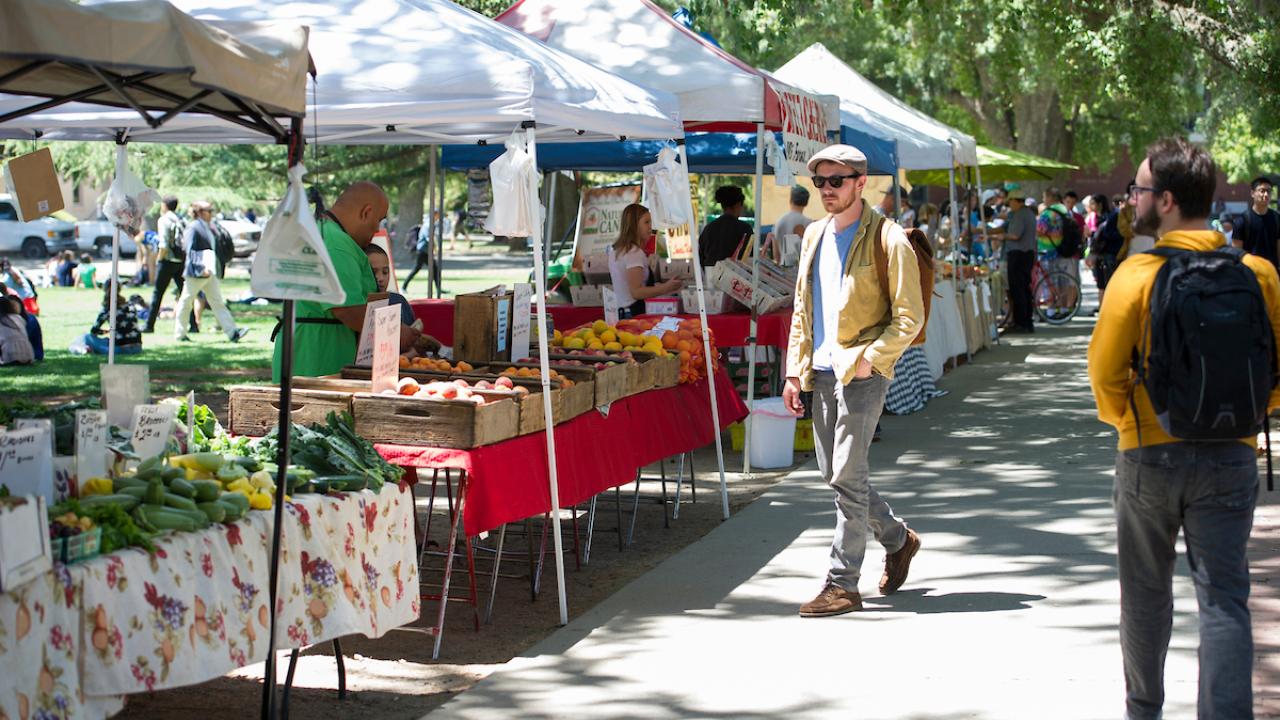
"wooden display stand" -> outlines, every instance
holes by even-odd
[[[370,391],[369,371],[365,370],[363,382],[337,378],[294,377],[290,408],[292,422],[300,424],[325,423],[329,412],[352,413],[352,395]],[[228,416],[230,434],[257,437],[265,436],[277,426],[280,409],[279,403],[280,391],[278,386],[258,386],[242,385],[229,388]]]

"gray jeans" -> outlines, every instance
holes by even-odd
[[[1119,452],[1114,493],[1121,602],[1120,632],[1126,684],[1126,716],[1135,719],[1160,718],[1164,698],[1163,673],[1172,627],[1172,580],[1176,557],[1175,543],[1180,528],[1183,532],[1190,569],[1198,598],[1200,623],[1198,711],[1199,718],[1253,718],[1251,681],[1253,650],[1250,613],[1247,605],[1250,587],[1246,549],[1259,490],[1255,450],[1239,442],[1203,443],[1179,442]]]
[[[830,557],[829,581],[849,591],[857,591],[861,567],[866,551],[868,526],[880,543],[891,553],[901,549],[906,540],[906,522],[894,515],[890,507],[870,485],[868,455],[875,427],[880,416],[890,381],[879,374],[841,386],[832,372],[815,372],[812,409],[815,447],[819,469],[824,479],[835,492],[836,526]]]

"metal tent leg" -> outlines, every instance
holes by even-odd
[[[583,557],[583,565],[589,564],[590,555],[594,531],[594,525],[596,513],[598,496],[593,496],[589,503],[587,527],[587,535]]]
[[[488,624],[492,622],[492,618],[500,567],[502,556],[507,525],[505,524],[500,527],[491,576],[491,589],[485,615],[485,623]]]
[[[641,470],[637,468],[633,498],[631,519],[627,535],[626,543],[629,547],[633,542],[634,531],[638,514],[641,476]]]

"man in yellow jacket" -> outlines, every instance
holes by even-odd
[[[1251,674],[1253,650],[1248,600],[1250,584],[1246,549],[1258,492],[1254,435],[1226,441],[1185,441],[1170,436],[1161,426],[1146,389],[1131,367],[1140,344],[1144,358],[1150,349],[1151,293],[1165,257],[1141,252],[1122,262],[1110,281],[1088,351],[1088,369],[1100,419],[1119,430],[1114,496],[1121,603],[1120,627],[1128,718],[1159,718],[1164,697],[1163,670],[1172,627],[1172,585],[1178,531],[1182,530],[1200,607],[1199,718],[1252,718]],[[1205,150],[1180,138],[1155,143],[1139,168],[1131,193],[1136,202],[1135,233],[1159,237],[1156,247],[1203,252],[1224,247],[1225,237],[1206,228],[1215,186],[1215,165]],[[1270,326],[1257,331],[1280,335],[1280,279],[1271,263],[1248,254],[1242,260],[1257,278]],[[1267,409],[1280,406],[1280,395],[1273,387]]]
[[[897,360],[924,326],[925,319],[917,257],[902,228],[876,211],[860,197],[867,181],[865,154],[850,145],[833,145],[815,154],[807,164],[828,216],[807,226],[802,243],[782,400],[797,415],[804,412],[800,392],[813,392],[813,428],[819,469],[835,493],[837,524],[826,582],[818,596],[800,608],[801,617],[818,617],[842,614],[862,608],[858,587],[869,527],[888,552],[879,590],[886,594],[896,591],[904,581],[921,540],[869,484],[868,452]],[[883,243],[887,260],[888,294],[880,285],[875,259],[875,243]]]

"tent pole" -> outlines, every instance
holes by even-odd
[[[959,210],[957,204],[957,192],[954,159],[953,157],[949,172],[949,194],[951,229],[951,235],[953,274],[953,279],[958,273],[960,231],[959,224]]]
[[[716,391],[716,382],[707,327],[705,293],[702,268],[699,259],[699,251],[697,225],[691,195],[686,192],[687,208],[691,241],[692,262],[698,299],[698,310],[701,328],[711,408],[722,504],[722,519],[729,519],[729,508],[720,421]],[[682,163],[688,176],[689,165],[684,139],[676,140]]]
[[[295,303],[290,299],[284,299],[281,334],[281,369],[279,414],[277,422],[278,440],[276,486],[273,501],[272,540],[269,568],[268,591],[269,623],[266,652],[261,716],[266,720],[274,720],[277,711],[276,674],[276,652],[278,578],[284,516],[284,503],[290,454],[291,419],[290,414],[292,386]],[[304,140],[302,118],[292,118],[288,141],[289,146],[288,163],[289,168],[301,162]]]
[[[535,245],[535,296],[537,309],[539,358],[542,389],[550,489],[551,511],[560,625],[566,625],[568,621],[564,569],[563,544],[560,523],[560,509],[558,489],[558,475],[551,396],[548,338],[546,331],[546,264],[538,260],[543,257],[542,239],[542,228],[534,228],[532,235]],[[527,147],[535,168],[537,167],[536,143],[536,124],[532,121],[526,121],[523,125],[526,131]],[[537,207],[538,191],[536,186],[529,189],[529,200],[531,207]]]
[[[445,191],[446,187],[446,169],[441,162],[437,178],[437,185],[438,195],[437,206],[440,213],[440,219],[437,225],[437,241],[434,247],[437,254],[437,260],[440,271],[436,283],[436,298],[441,298],[443,294],[443,230],[446,213]],[[443,159],[441,147],[441,160]]]
[[[754,397],[754,387],[757,344],[756,338],[758,312],[754,305],[759,291],[759,249],[761,243],[764,147],[765,124],[761,122],[756,124],[757,135],[755,184],[753,253],[752,260],[752,293],[753,306],[750,310],[750,321],[748,343],[748,373],[747,396],[748,415],[745,421],[743,453],[743,475],[751,474],[750,451],[752,420],[751,413]]]
[[[893,220],[897,221],[901,216],[900,196],[901,196],[900,182],[898,174],[896,171],[892,177],[892,186],[891,191],[893,195],[893,208],[894,216]]]
[[[427,184],[427,205],[420,234],[425,234],[427,242],[425,249],[428,255],[427,273],[428,287],[428,297],[435,297],[436,257],[434,242],[435,242],[435,232],[434,228],[435,220],[437,157],[436,146],[432,145],[427,148],[429,155],[429,174]],[[417,243],[417,238],[413,238],[414,242]]]
[[[544,263],[549,266],[552,261],[552,242],[555,237],[555,224],[554,226],[557,180],[555,171],[548,171],[544,176],[544,185],[547,195],[545,232],[544,241]]]
[[[108,365],[113,365],[115,361],[117,320],[119,286],[119,261],[122,229],[113,223],[113,236],[111,260],[111,271],[109,281],[112,291],[110,295],[109,304]],[[127,145],[123,142],[118,142],[117,146],[115,178],[119,179],[126,170],[127,158]]]

